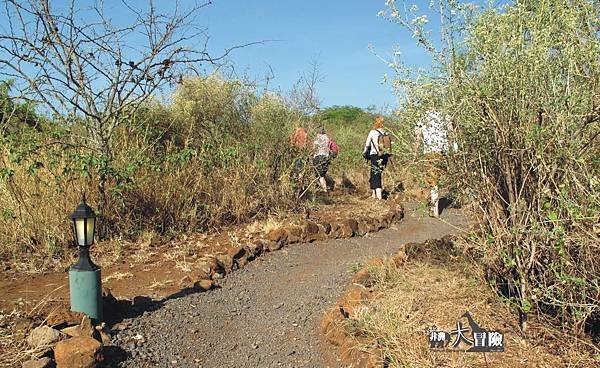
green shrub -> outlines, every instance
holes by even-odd
[[[21,265],[24,251],[30,252],[40,268],[52,267],[53,261],[64,256],[66,247],[70,242],[71,230],[65,216],[71,212],[85,190],[89,202],[98,210],[99,194],[98,188],[99,170],[105,170],[107,199],[106,209],[101,215],[100,239],[131,238],[148,231],[163,233],[202,230],[242,221],[273,211],[294,209],[299,206],[290,173],[293,157],[289,144],[289,137],[300,115],[288,107],[278,95],[258,93],[243,82],[212,77],[186,79],[174,93],[172,103],[148,102],[115,130],[110,147],[111,165],[103,165],[95,151],[83,145],[85,132],[76,121],[69,127],[35,116],[41,123],[35,125],[25,124],[3,117],[3,128],[11,124],[11,129],[3,129],[0,142],[1,162],[0,175],[0,259]],[[27,106],[17,106],[22,112]]]
[[[535,308],[555,317],[578,334],[584,330],[585,321],[600,312],[599,289],[600,262],[595,254],[600,241],[597,227],[600,211],[600,139],[600,110],[598,106],[600,91],[600,72],[599,9],[592,0],[554,0],[540,2],[526,1],[476,13],[471,6],[451,1],[443,3],[442,14],[451,15],[451,23],[442,31],[463,36],[451,42],[447,39],[448,47],[436,53],[439,69],[430,74],[434,77],[399,82],[409,89],[407,110],[425,108],[432,104],[452,117],[460,150],[449,159],[450,178],[477,206],[483,224],[482,233],[470,237],[483,260],[491,282],[504,289],[508,297],[515,301],[523,318]],[[402,23],[423,36],[422,21]],[[427,47],[431,42],[418,40]]]

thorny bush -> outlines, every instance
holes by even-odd
[[[596,2],[585,0],[553,0],[549,1],[525,1],[495,9],[476,10],[474,6],[457,1],[439,2],[444,28],[439,32],[447,45],[437,56],[434,71],[418,78],[404,78],[409,74],[397,63],[396,88],[407,90],[405,111],[420,107],[441,109],[451,118],[459,150],[450,156],[448,180],[475,204],[482,219],[482,231],[470,235],[470,248],[483,259],[490,282],[516,305],[525,329],[527,313],[540,310],[577,334],[598,325],[600,309],[600,261],[597,255],[600,242],[600,138],[600,71],[599,10]],[[392,16],[412,31],[430,52],[434,43],[422,39],[427,33],[422,22],[405,22],[391,1]]]

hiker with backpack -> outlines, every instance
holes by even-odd
[[[381,116],[376,116],[373,127],[369,133],[366,140],[362,156],[370,162],[370,188],[372,192],[372,198],[380,200],[382,199],[382,173],[386,165],[391,154],[391,140],[389,134],[384,131],[384,118]]]
[[[329,166],[331,160],[337,156],[338,150],[337,144],[327,135],[324,128],[322,128],[316,137],[313,143],[314,151],[313,162],[318,178],[319,183],[323,191],[327,193],[327,187],[326,176]]]

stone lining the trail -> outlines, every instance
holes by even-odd
[[[204,280],[220,279],[230,272],[243,267],[263,253],[275,251],[292,244],[319,241],[330,239],[350,238],[356,236],[361,236],[387,228],[394,222],[404,218],[404,209],[401,203],[394,203],[388,207],[377,206],[383,212],[376,212],[375,216],[369,217],[363,215],[357,218],[352,217],[344,218],[336,218],[332,220],[322,219],[307,219],[271,230],[264,237],[256,239],[248,244],[241,246],[233,246],[222,252],[202,256],[194,265],[192,273],[181,280],[180,285],[185,289]],[[200,287],[197,291],[206,291],[208,288]]]
[[[242,268],[265,252],[271,252],[293,244],[308,243],[330,239],[350,238],[356,236],[361,236],[387,228],[393,223],[403,218],[405,209],[401,203],[390,201],[386,204],[378,203],[373,206],[375,215],[370,217],[362,215],[357,218],[337,216],[331,219],[323,217],[304,219],[272,230],[263,236],[243,246],[229,246],[224,251],[205,255],[196,261],[191,272],[178,282],[182,292],[204,292],[214,288],[216,279],[220,279],[235,270]],[[70,337],[59,342],[45,358],[54,357],[54,362],[60,367],[91,366],[103,360],[103,346],[110,341],[110,336],[106,329],[101,329],[99,325],[95,332],[86,318],[81,323],[81,314],[67,311],[59,312],[54,311],[47,319],[47,324],[55,327],[60,326],[64,329],[59,334]],[[137,296],[129,300],[117,300],[108,288],[103,291],[104,315],[108,321],[118,321],[130,314],[132,309],[144,309],[157,302],[146,296]],[[43,325],[31,331],[39,331],[46,329],[57,331],[48,326]],[[33,359],[25,363],[31,366],[39,362]],[[44,360],[45,365],[53,362]],[[59,340],[54,339],[52,346]]]
[[[352,319],[373,296],[374,281],[369,270],[371,266],[380,266],[387,262],[394,267],[399,268],[411,258],[417,257],[421,254],[430,253],[435,254],[438,250],[443,252],[451,248],[452,236],[447,236],[440,239],[427,241],[420,243],[412,243],[402,244],[397,252],[386,260],[379,258],[373,259],[353,275],[352,284],[334,306],[327,311],[321,321],[320,330],[326,341],[337,348],[338,356],[342,363],[356,368],[380,368],[386,366],[379,355],[373,351],[365,351],[354,347],[366,337],[350,333],[346,326],[346,321]]]
[[[396,253],[399,245],[439,238],[454,233],[470,221],[459,210],[449,209],[442,214],[442,221],[425,216],[416,203],[407,203],[405,207],[407,212],[403,220],[387,229],[365,236],[346,239],[333,239],[334,235],[322,242],[310,243],[302,242],[275,252],[266,252],[256,260],[221,280],[216,280],[218,287],[209,293],[194,293],[167,299],[154,307],[143,309],[137,314],[113,326],[112,348],[115,355],[107,354],[107,366],[128,368],[159,367],[202,367],[206,368],[235,367],[244,368],[265,367],[339,367],[333,347],[324,341],[318,329],[323,316],[344,292],[356,266],[373,257],[388,257]],[[343,216],[330,216],[329,224],[343,220]],[[321,220],[312,216],[306,220],[319,224]],[[359,216],[353,211],[354,219],[360,224]],[[285,227],[298,225],[287,223]]]

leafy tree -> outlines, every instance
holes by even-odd
[[[347,124],[355,122],[367,114],[360,108],[352,106],[333,106],[323,110],[319,115],[322,120],[329,121],[334,123],[338,123]]]

